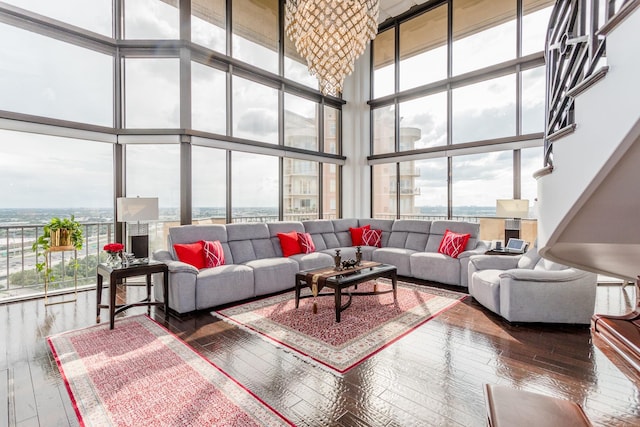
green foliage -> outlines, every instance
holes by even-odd
[[[96,277],[96,270],[98,262],[100,261],[99,256],[94,255],[90,255],[77,260],[77,277],[79,285],[95,283]],[[51,277],[55,277],[55,282],[50,281],[50,289],[64,288],[65,282],[73,282],[74,275],[74,259],[65,265],[61,262],[57,263],[50,268],[51,272]],[[12,273],[9,277],[9,285],[13,287],[31,287],[36,286],[39,282],[39,276],[37,268],[35,269]]]
[[[83,249],[83,227],[71,214],[71,218],[62,218],[54,217],[43,227],[43,235],[39,236],[36,241],[32,246],[32,250],[38,255],[43,254],[45,259],[41,262],[36,262],[36,270],[39,272],[44,272],[45,278],[48,282],[54,281],[56,277],[51,267],[47,265],[47,258],[45,254],[52,246],[52,232],[59,230],[66,230],[70,236],[72,246],[77,250]],[[72,262],[72,266],[77,269],[79,264]]]

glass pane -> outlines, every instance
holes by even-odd
[[[124,37],[127,39],[179,39],[179,19],[178,0],[124,0]]]
[[[448,199],[447,192],[448,163],[446,157],[441,158],[415,161],[400,162],[400,185],[401,195],[400,214],[402,219],[446,219]]]
[[[226,53],[226,0],[191,0],[191,36],[192,42],[196,43],[221,53]]]
[[[515,75],[509,75],[454,89],[452,94],[453,110],[453,143],[458,143],[483,140],[515,135],[516,115],[516,82]]]
[[[447,145],[447,94],[443,92],[436,94],[405,102],[399,104],[400,124],[400,151],[405,151],[444,145]]]
[[[529,199],[530,212],[534,212],[535,201],[537,197],[537,181],[533,176],[533,174],[544,166],[544,151],[543,147],[535,147],[531,148],[521,149],[521,199]]]
[[[192,67],[191,71],[192,77],[192,90],[191,94],[192,108],[192,127],[194,129],[226,135],[226,73],[222,71],[212,68],[196,62],[191,62]]]
[[[192,146],[192,217],[195,223],[226,223],[226,151],[212,148],[196,146]]]
[[[284,221],[300,221],[318,218],[319,193],[318,188],[319,177],[318,168],[318,162],[285,158],[283,161],[283,191]]]
[[[540,67],[528,70],[522,72],[522,134],[538,132],[543,132],[545,124],[545,104],[545,66]]]
[[[328,106],[324,106],[324,152],[332,154],[341,154],[339,126],[340,121],[339,120],[341,111],[337,109]]]
[[[322,217],[324,219],[337,219],[340,207],[339,175],[338,172],[340,166],[334,164],[323,163],[323,185],[322,200],[323,204]]]
[[[373,42],[373,98],[377,98],[394,93],[395,89],[395,30],[392,28],[377,35]]]
[[[112,36],[112,0],[59,0],[55,1],[49,0],[4,0],[5,3],[12,4],[21,8],[64,22],[110,37]]]
[[[284,129],[285,145],[298,148],[317,151],[318,149],[318,103],[289,94],[285,94],[284,103],[285,106],[284,117],[285,124]]]
[[[457,75],[515,58],[516,54],[516,0],[456,0],[454,4],[453,17],[453,74]]]
[[[549,0],[523,0],[522,45],[522,56],[537,52],[543,51],[545,48],[546,33],[554,2]]]
[[[0,46],[0,94],[0,109],[41,116],[105,126],[113,127],[113,57],[0,23],[0,38],[5,41]],[[81,66],[70,66],[70,64],[81,64]]]
[[[233,136],[253,140],[276,144],[278,144],[278,90],[233,75]]]
[[[495,216],[496,199],[509,199],[513,197],[513,150],[459,156],[453,157],[452,176],[453,180],[452,189],[453,194],[452,207],[454,217],[463,217],[473,221],[480,217]]]
[[[149,253],[161,249],[166,249],[167,236],[165,234],[170,226],[179,225],[180,219],[180,152],[179,145],[169,145],[165,144],[159,145],[152,144],[136,145],[130,144],[126,147],[126,188],[128,197],[158,197],[159,207],[159,221],[149,223]]]
[[[278,43],[279,39],[278,22],[278,12],[279,8],[277,0],[245,0],[233,2],[232,13],[232,21],[233,34],[232,39],[233,57],[273,73],[278,73]]]
[[[72,213],[77,209],[100,209],[99,217],[111,219],[113,214],[112,210],[113,184],[112,171],[113,165],[111,144],[76,139],[0,130],[0,179],[3,184],[0,188],[0,208],[38,209],[53,208],[72,209],[67,212]]]
[[[278,217],[279,195],[279,159],[275,157],[241,152],[232,152],[232,222],[261,222],[276,221]]]
[[[295,49],[294,43],[285,35],[285,47],[284,70],[284,76],[287,78],[315,89],[318,89],[318,81],[316,77],[310,74],[305,59],[301,57]]]
[[[127,58],[124,60],[125,66],[125,124],[127,128],[178,128],[180,123],[179,86],[179,60],[171,58],[154,59],[142,58]]]
[[[373,154],[391,153],[395,151],[395,106],[391,105],[373,110]]]
[[[400,26],[400,91],[447,78],[447,4],[437,8],[404,22]]]
[[[0,251],[3,260],[0,266],[0,298],[42,294],[44,289],[43,276],[35,271],[36,256],[31,247],[37,235],[42,235],[42,226],[53,217],[67,218],[72,214],[83,226],[84,243],[82,251],[78,252],[79,267],[77,271],[78,285],[95,283],[95,266],[103,245],[113,238],[108,235],[114,216],[113,207],[112,148],[111,144],[75,139],[0,130],[0,178],[3,184],[0,188],[0,224],[4,227],[0,232]],[[52,256],[52,269],[56,279],[50,285],[50,289],[73,288],[73,268],[67,264],[74,254],[66,252],[63,265],[62,253]],[[41,253],[37,261],[44,262]]]
[[[397,215],[397,169],[397,163],[386,164],[376,165],[372,166],[372,189],[373,187],[372,202],[373,209],[372,218],[395,219]]]

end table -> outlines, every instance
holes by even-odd
[[[112,267],[105,264],[98,264],[97,269],[97,312],[96,323],[100,323],[100,311],[103,307],[109,309],[110,330],[114,328],[115,315],[129,308],[137,306],[148,306],[148,315],[152,306],[164,306],[165,320],[168,315],[169,306],[168,285],[168,268],[166,264],[155,261],[150,261],[142,263],[134,263],[127,266],[116,267]],[[146,275],[147,297],[139,302],[116,305],[116,285],[121,279]],[[154,301],[151,300],[151,275],[157,273],[163,273],[163,290],[164,302]],[[108,276],[109,282],[109,304],[101,304],[102,297],[103,278]]]

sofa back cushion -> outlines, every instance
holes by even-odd
[[[305,230],[307,232],[311,235],[316,251],[321,251],[333,247],[338,247],[339,243],[335,235],[332,220],[309,220],[302,222]],[[324,236],[334,245],[332,246],[328,246]]]
[[[335,219],[337,220],[332,220],[335,236],[337,240],[337,243],[330,247],[327,241],[328,248],[352,246],[352,236],[349,228],[357,228],[359,227],[357,219]]]
[[[239,264],[258,259],[276,257],[276,253],[269,235],[269,230],[266,223],[252,224],[237,223],[237,224],[227,224],[227,234],[229,246],[233,257],[234,263]]]
[[[393,224],[392,230],[388,239],[388,246],[391,247],[409,249],[417,251],[424,251],[427,244],[428,239],[431,226],[431,222],[422,220],[395,220]]]
[[[470,234],[470,237],[467,243],[465,250],[473,249],[477,246],[477,242],[479,231],[479,224],[460,221],[433,221],[430,231],[430,235],[427,243],[426,250],[428,252],[437,252],[443,237],[447,229],[455,233],[462,234]]]
[[[278,237],[278,233],[291,233],[289,232],[303,233],[305,230],[302,222],[292,221],[282,221],[280,222],[267,223],[270,239],[276,256],[283,256],[282,248],[280,239]]]
[[[214,224],[211,225],[186,225],[169,228],[168,239],[168,247],[174,259],[178,260],[173,245],[176,244],[185,244],[192,243],[204,240],[207,241],[220,241],[222,247],[224,252],[224,257],[227,264],[235,263],[228,242],[226,225]]]
[[[557,271],[564,270],[570,268],[570,267],[542,258],[540,258],[533,269],[539,271]]]

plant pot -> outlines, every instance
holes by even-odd
[[[63,246],[72,246],[71,239],[71,234],[68,229],[57,229],[55,230],[51,230],[50,235],[50,246],[54,247]]]

